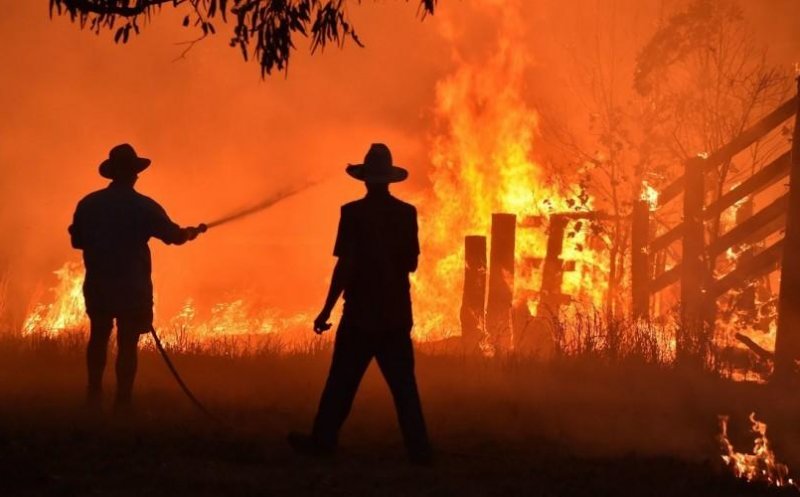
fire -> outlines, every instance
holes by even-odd
[[[23,335],[28,335],[37,332],[56,335],[64,331],[88,328],[88,319],[86,315],[84,300],[82,291],[84,276],[82,264],[75,262],[69,262],[53,273],[57,276],[58,284],[50,290],[54,297],[54,301],[48,304],[42,303],[37,303],[27,317],[23,325]]]
[[[155,326],[160,329],[164,341],[171,345],[203,344],[224,337],[248,337],[283,334],[287,336],[292,331],[307,328],[312,319],[309,314],[301,313],[285,317],[273,308],[256,308],[245,299],[240,298],[212,305],[207,317],[202,318],[192,299],[188,299],[174,316],[163,320],[157,311]],[[52,303],[36,303],[23,324],[23,335],[41,334],[56,336],[63,332],[88,329],[89,323],[86,314],[82,289],[84,278],[84,271],[82,263],[70,261],[55,272],[58,282],[50,291],[53,295]],[[282,345],[289,347],[306,343],[293,336]]]
[[[434,110],[438,123],[438,132],[432,139],[431,164],[432,196],[423,201],[421,207],[421,236],[427,259],[413,279],[417,315],[415,333],[418,338],[438,338],[459,334],[458,301],[463,283],[464,235],[489,235],[492,213],[513,213],[519,220],[525,217],[539,217],[541,224],[536,229],[518,227],[516,235],[516,259],[515,296],[518,305],[527,306],[535,315],[537,294],[541,285],[541,268],[531,267],[526,261],[545,258],[548,217],[553,213],[588,211],[593,209],[593,200],[571,181],[548,174],[544,167],[534,159],[539,117],[523,97],[525,71],[530,62],[520,40],[523,28],[511,9],[504,5],[499,9],[504,11],[496,49],[488,60],[472,63],[462,62],[451,75],[438,83]],[[587,221],[575,220],[568,227],[562,259],[575,262],[574,270],[565,272],[562,292],[601,308],[608,287],[603,277],[607,263],[591,243]]]
[[[761,482],[777,486],[795,485],[793,481],[788,475],[788,467],[778,462],[774,452],[771,448],[766,435],[767,427],[766,423],[756,420],[755,413],[751,413],[749,419],[752,425],[751,430],[756,435],[752,453],[746,453],[736,452],[728,437],[727,429],[728,421],[728,416],[719,416],[720,432],[718,438],[723,452],[722,459],[736,477],[752,482]]]
[[[645,201],[648,205],[650,210],[653,211],[658,208],[659,196],[659,191],[650,184],[646,180],[642,182],[641,194],[640,195],[640,200]]]
[[[282,316],[275,310],[270,308],[262,309],[257,309],[246,300],[241,298],[226,302],[215,303],[211,308],[209,317],[204,320],[200,319],[194,302],[191,298],[186,301],[179,312],[166,323],[168,328],[188,332],[193,337],[199,340],[223,336],[239,336],[275,334],[309,326],[312,318],[309,314],[300,313],[287,317]]]

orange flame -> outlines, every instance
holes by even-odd
[[[751,481],[762,482],[777,486],[794,485],[793,480],[788,475],[788,467],[784,464],[779,463],[774,452],[771,448],[766,435],[767,427],[766,423],[756,420],[755,413],[751,413],[749,419],[752,425],[751,430],[756,436],[752,453],[746,453],[736,452],[729,440],[727,430],[728,416],[719,416],[720,430],[719,439],[723,453],[721,457],[736,477]]]
[[[198,312],[192,299],[188,299],[175,316],[164,320],[159,318],[157,313],[156,326],[175,333],[162,337],[166,343],[174,345],[181,340],[178,335],[190,337],[191,343],[199,343],[225,337],[258,336],[271,335],[309,328],[311,320],[310,315],[302,313],[290,316],[282,316],[276,309],[264,308],[254,309],[244,298],[212,305],[208,318],[200,320]],[[89,329],[82,290],[84,275],[83,265],[78,262],[68,262],[61,268],[54,272],[58,280],[57,284],[51,289],[54,299],[52,303],[37,303],[27,317],[23,325],[23,335],[40,334],[55,336],[67,331]],[[285,346],[301,345],[305,342],[292,338]]]
[[[24,321],[22,331],[24,336],[37,332],[52,335],[56,335],[64,331],[88,328],[88,320],[86,313],[82,289],[84,277],[82,264],[75,262],[69,262],[54,272],[58,279],[57,285],[49,291],[56,296],[51,304],[37,303]]]
[[[504,5],[500,9],[511,11],[504,14],[496,49],[488,60],[472,63],[462,62],[456,71],[437,85],[435,109],[440,131],[433,139],[431,151],[433,195],[422,203],[422,242],[428,260],[436,261],[422,266],[413,280],[417,315],[416,337],[433,339],[460,334],[457,310],[463,282],[463,240],[466,235],[488,235],[492,213],[501,212],[540,218],[541,224],[538,229],[518,228],[516,236],[517,273],[515,279],[517,304],[525,305],[535,314],[535,299],[541,285],[541,269],[526,267],[525,261],[545,257],[547,221],[552,213],[592,210],[592,199],[584,195],[576,185],[550,174],[534,158],[539,115],[523,99],[524,77],[529,61],[521,46],[522,27],[511,9]],[[570,224],[562,259],[575,262],[574,270],[564,273],[562,292],[601,307],[607,287],[603,277],[608,261],[591,247],[586,222],[575,221]]]

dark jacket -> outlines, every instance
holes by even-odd
[[[410,293],[409,273],[416,270],[419,250],[416,208],[389,195],[368,195],[364,198],[342,206],[334,256],[348,260],[349,274],[344,291],[345,304],[342,322],[361,328],[410,331],[413,322]]]
[[[69,231],[73,248],[82,249],[86,273],[84,293],[88,314],[101,313],[117,315],[125,312],[151,309],[153,304],[153,288],[151,278],[151,258],[148,242],[152,236],[168,244],[181,244],[187,241],[187,232],[169,219],[164,209],[155,201],[137,192],[130,186],[112,183],[106,188],[89,194],[78,203]]]

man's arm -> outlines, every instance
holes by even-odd
[[[344,205],[341,210],[340,218],[334,250],[334,254],[338,259],[334,268],[328,293],[322,310],[314,322],[314,330],[318,335],[331,328],[329,321],[331,312],[346,286],[351,272],[354,250],[354,220],[351,212]]]
[[[200,233],[204,232],[203,226],[182,228],[171,220],[164,209],[158,204],[153,202],[150,207],[150,235],[162,241],[167,244],[181,245],[196,238]]]
[[[330,329],[331,325],[328,321],[335,305],[345,289],[346,283],[349,277],[351,262],[346,258],[339,258],[334,268],[330,285],[323,309],[314,322],[314,331],[319,334]]]

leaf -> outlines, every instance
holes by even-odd
[[[187,27],[189,26],[190,20],[189,15],[186,15],[184,18],[182,23],[183,27]]]

